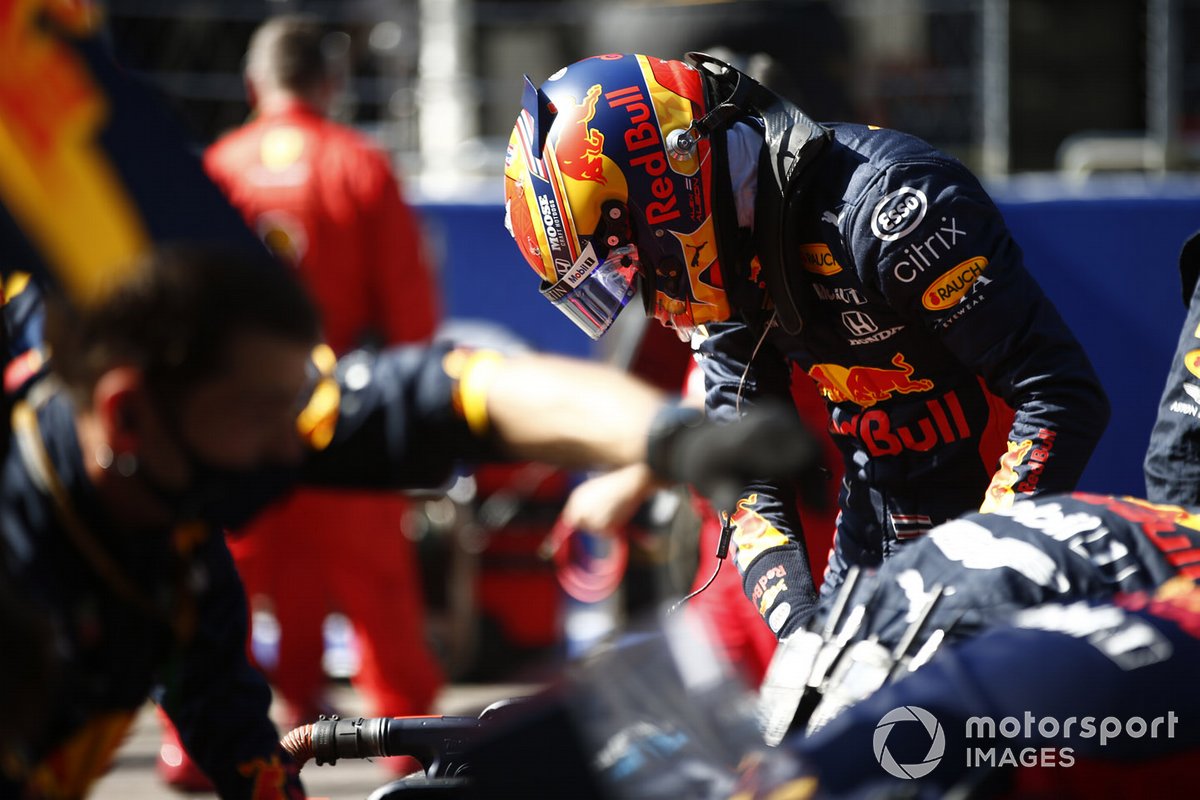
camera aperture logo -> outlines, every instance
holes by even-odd
[[[1151,718],[1136,716],[1123,719],[1112,716],[1069,716],[1061,719],[1050,716],[1038,716],[1027,710],[1022,716],[1007,716],[998,720],[985,716],[973,716],[965,720],[965,755],[967,768],[1026,767],[1072,767],[1075,763],[1074,746],[1078,740],[1097,739],[1100,747],[1119,744],[1121,739],[1174,739],[1179,716],[1173,711]],[[882,717],[874,730],[873,751],[877,762],[891,776],[907,780],[920,779],[930,774],[944,758],[946,749],[946,734],[938,719],[926,709],[911,705],[894,708]]]
[[[918,706],[903,706],[891,710],[881,718],[875,729],[873,737],[873,750],[877,761],[888,774],[901,779],[918,779],[926,776],[936,768],[942,759],[946,745],[944,732],[936,717],[930,712]],[[917,723],[921,728],[914,725],[901,725],[902,731],[905,736],[919,736],[918,732],[922,727],[930,742],[928,750],[922,760],[912,763],[900,764],[886,745],[894,727],[901,723]]]

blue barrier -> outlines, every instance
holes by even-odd
[[[1200,226],[1200,190],[1193,182],[1178,188],[1090,188],[1086,194],[1065,184],[1009,185],[992,191],[1025,254],[1027,264],[1086,348],[1109,394],[1113,409],[1113,418],[1081,482],[1081,489],[1143,495],[1142,458],[1185,311],[1180,292],[1177,258],[1182,242]],[[539,349],[581,356],[593,354],[593,343],[537,294],[538,277],[520,258],[503,225],[503,209],[497,204],[425,204],[421,208],[442,265],[447,315],[453,318],[481,318],[501,323]]]
[[[442,268],[441,279],[446,316],[453,319],[481,319],[502,324],[536,349],[587,357],[594,352],[593,342],[538,293],[539,278],[520,256],[504,225],[504,211],[500,204],[459,204],[428,203],[419,205],[430,243]]]

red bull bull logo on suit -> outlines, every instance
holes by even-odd
[[[891,361],[895,369],[860,365],[848,367],[836,364],[815,364],[807,373],[817,383],[822,396],[834,403],[851,402],[866,408],[888,399],[895,393],[906,394],[928,391],[934,388],[934,383],[927,379],[913,379],[913,367],[907,363],[902,353],[896,353]]]

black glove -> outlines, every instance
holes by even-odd
[[[699,492],[709,498],[717,509],[729,509],[736,503],[743,487],[753,481],[799,479],[803,495],[823,496],[822,453],[820,444],[792,406],[775,403],[758,403],[739,420],[728,424],[717,424],[707,420],[702,409],[671,405],[659,412],[652,424],[648,442],[647,463],[660,478],[690,484]]]

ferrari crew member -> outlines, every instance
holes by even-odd
[[[254,230],[283,262],[293,265],[319,307],[325,341],[338,356],[358,348],[430,341],[439,319],[439,297],[416,212],[405,200],[386,153],[357,131],[329,117],[342,90],[340,74],[323,49],[326,31],[317,21],[297,14],[273,17],[255,31],[247,53],[245,83],[253,119],[219,139],[204,155],[206,170]],[[372,716],[428,714],[445,677],[426,640],[424,603],[413,544],[401,531],[409,504],[399,493],[305,489],[234,535],[229,544],[250,599],[268,603],[281,631],[273,664],[267,666],[272,683],[289,707],[289,728],[332,712],[325,695],[323,620],[336,608],[354,625],[361,661],[351,682],[362,692]]]

